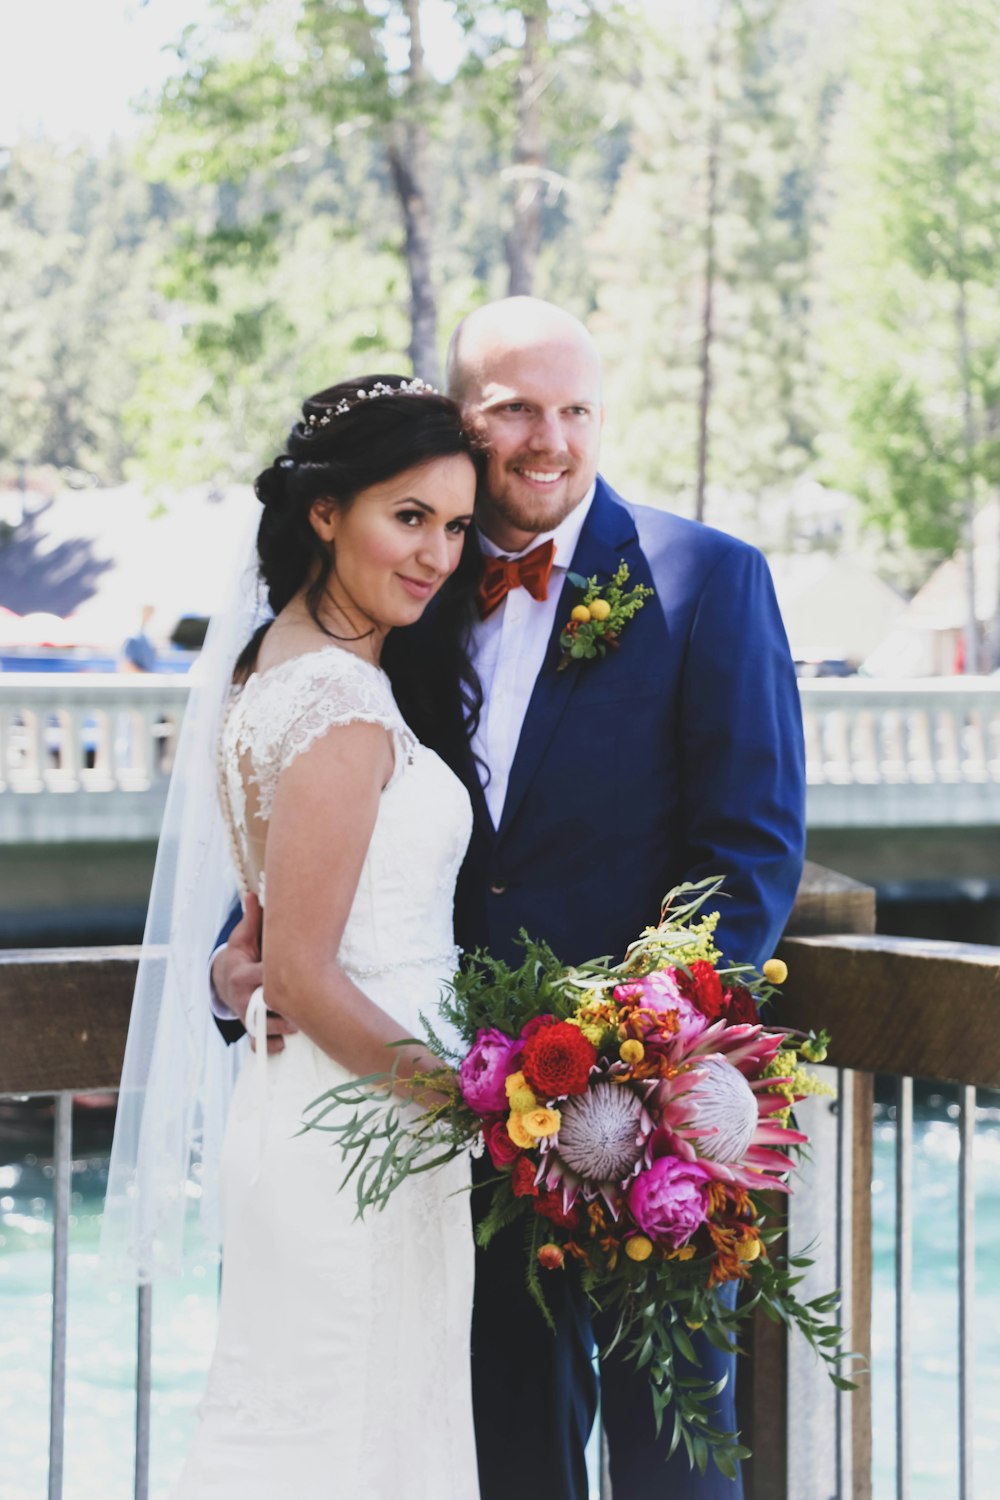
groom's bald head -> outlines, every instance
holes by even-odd
[[[513,297],[483,306],[470,314],[457,327],[448,349],[447,391],[461,406],[467,425],[478,434],[488,454],[487,490],[479,509],[480,526],[504,550],[518,551],[536,535],[552,530],[588,494],[596,475],[602,419],[600,358],[594,341],[580,320],[549,303],[530,297]]]
[[[467,315],[457,326],[449,343],[446,365],[447,393],[460,404],[475,402],[498,360],[511,353],[527,350],[555,349],[567,362],[580,363],[596,381],[599,396],[602,363],[596,345],[582,322],[570,313],[544,300],[527,296],[514,296],[486,304]]]

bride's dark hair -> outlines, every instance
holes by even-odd
[[[333,564],[332,555],[310,525],[310,510],[316,500],[331,500],[346,511],[360,492],[426,462],[462,454],[471,458],[481,478],[483,457],[463,427],[456,403],[417,382],[395,374],[373,374],[342,382],[308,398],[280,456],[255,479],[255,492],[263,508],[257,539],[258,565],[272,613],[276,616],[307,583],[305,600],[311,616],[324,633],[336,638],[321,622],[319,610]],[[419,668],[421,654],[410,650],[383,650],[383,664],[393,681],[400,707],[422,739],[435,727],[425,721],[436,713],[435,679],[456,682],[474,720],[481,705],[481,690],[464,648],[466,622],[481,568],[478,549],[470,533],[459,565],[435,601],[434,660]],[[243,682],[253,669],[270,620],[256,630],[236,661],[233,681]],[[399,633],[392,631],[385,646]]]

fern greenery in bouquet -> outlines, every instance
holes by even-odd
[[[708,1408],[719,1387],[690,1373],[697,1360],[690,1333],[700,1328],[713,1345],[734,1347],[739,1325],[756,1307],[800,1330],[827,1363],[836,1383],[840,1331],[833,1321],[836,1293],[803,1303],[795,1294],[808,1260],[781,1256],[782,1217],[776,1210],[807,1137],[789,1124],[792,1104],[822,1087],[801,1060],[821,1061],[827,1038],[767,1028],[758,1012],[784,977],[784,965],[773,959],[760,974],[747,967],[724,967],[713,937],[719,913],[702,909],[720,892],[720,880],[675,888],[665,899],[659,924],[645,930],[618,964],[602,958],[568,969],[549,948],[522,935],[525,959],[516,969],[479,951],[467,958],[440,1010],[462,1038],[464,1051],[450,1051],[428,1023],[425,1041],[443,1067],[417,1079],[438,1102],[422,1111],[386,1095],[387,1076],[363,1078],[337,1087],[311,1105],[307,1124],[333,1132],[349,1165],[361,1213],[382,1205],[402,1180],[467,1150],[487,1152],[495,1170],[477,1232],[481,1245],[516,1220],[524,1226],[527,1284],[546,1319],[545,1277],[575,1274],[595,1306],[614,1315],[618,1342],[648,1374],[658,1427],[672,1407],[672,1450],[683,1442],[692,1464],[704,1470],[709,1457],[728,1475],[747,1452],[736,1436],[712,1427]],[[745,1290],[732,1311],[715,1294],[729,1280]]]

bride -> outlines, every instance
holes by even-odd
[[[258,991],[248,1019],[257,1052],[239,1074],[226,1124],[220,1171],[224,1260],[218,1336],[197,1436],[174,1494],[184,1500],[331,1500],[335,1496],[473,1499],[478,1494],[469,1367],[473,1266],[466,1160],[407,1183],[384,1211],[359,1220],[339,1155],[321,1131],[300,1133],[303,1107],[346,1077],[396,1070],[396,1092],[406,1098],[413,1074],[435,1064],[424,1048],[394,1045],[417,1034],[455,968],[452,893],[472,825],[467,793],[441,759],[416,741],[400,714],[379,659],[389,630],[415,622],[461,561],[476,490],[477,464],[454,404],[415,381],[375,376],[340,384],[307,400],[283,455],[258,478],[257,556],[274,619],[256,630],[237,660],[217,746],[221,801],[241,893],[263,906],[263,996],[295,1026],[282,1051],[267,1055],[265,1003]],[[164,1179],[155,1123],[131,1121],[128,1095],[121,1130],[148,1140],[115,1150],[135,1160],[141,1197],[144,1175]],[[108,1211],[136,1191],[113,1158]],[[198,1105],[205,1135],[219,1109]],[[194,902],[211,901],[201,870]]]

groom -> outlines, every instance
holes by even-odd
[[[482,306],[459,325],[448,352],[448,387],[488,449],[488,473],[477,521],[487,563],[485,613],[472,627],[471,654],[485,697],[471,748],[456,714],[441,726],[436,747],[465,780],[473,799],[476,825],[456,896],[456,941],[516,960],[519,929],[546,940],[566,963],[623,951],[644,925],[657,919],[664,892],[682,881],[722,875],[725,892],[717,938],[728,959],[759,964],[771,955],[795,898],[804,844],[803,748],[797,686],[766,563],[758,552],[733,538],[668,513],[626,504],[596,473],[603,417],[600,358],[583,324],[552,305],[527,297]],[[550,1278],[560,1332],[554,1339],[525,1291],[521,1236],[509,1230],[478,1256],[473,1332],[473,1377],[482,1500],[586,1500],[584,1450],[597,1405],[590,1312],[568,1276]],[[668,1412],[657,1440],[646,1378],[614,1354],[601,1363],[600,1395],[615,1500],[740,1500],[741,1483],[690,1471],[684,1450],[665,1460],[673,1425]],[[558,638],[579,595],[567,572],[607,582],[624,560],[631,586],[646,584],[654,593],[624,629],[618,650],[559,671]],[[253,928],[244,921],[213,966],[216,991],[239,1012],[257,981]],[[716,1424],[735,1430],[733,1360],[703,1343],[699,1376],[730,1376],[715,1411]]]

